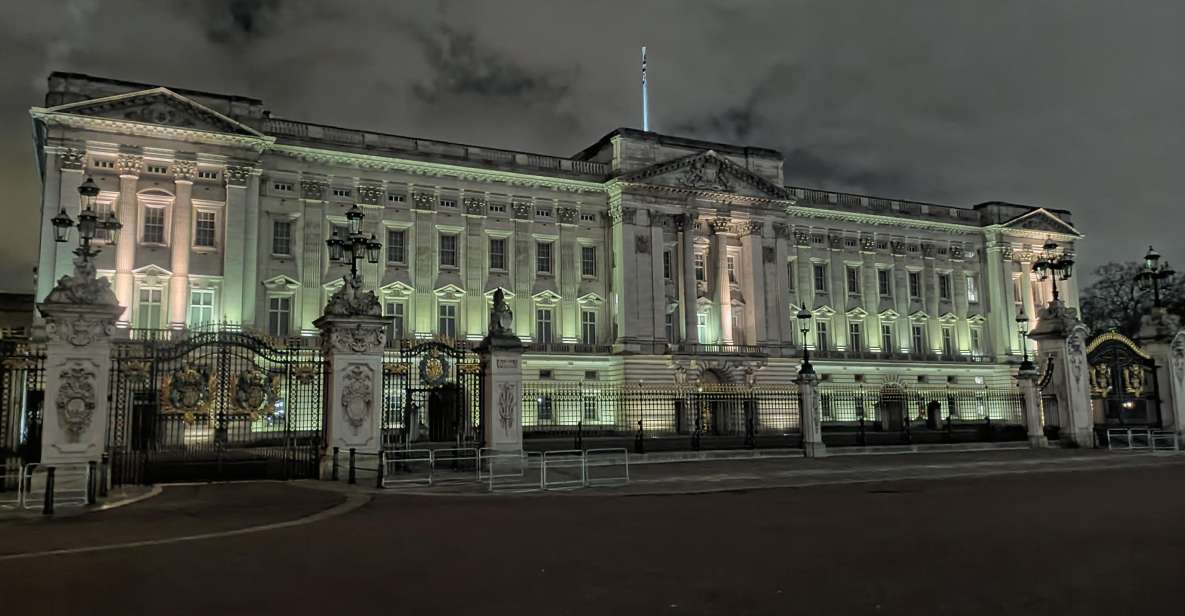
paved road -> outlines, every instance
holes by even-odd
[[[1048,614],[1185,613],[1185,466],[1180,458],[1149,467],[884,482],[690,495],[649,496],[560,494],[487,497],[378,496],[341,516],[252,534],[87,553],[0,561],[0,592],[6,612],[30,614],[263,614],[376,613],[425,614]],[[184,519],[205,533],[211,519],[248,525],[302,517],[319,508],[342,507],[342,496],[279,483],[169,488],[160,496],[127,508],[93,515],[93,541],[123,540],[137,523],[158,538],[185,531]],[[0,545],[7,546],[13,526],[0,525]],[[289,516],[279,504],[291,498],[295,504]]]

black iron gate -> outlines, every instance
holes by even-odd
[[[117,341],[113,353],[108,439],[114,484],[147,483],[188,480],[283,479],[317,477],[322,441],[325,366],[319,349],[279,346],[268,340],[237,331],[197,332],[176,341]]]
[[[19,469],[22,465],[40,461],[41,447],[41,432],[44,400],[45,348],[43,344],[32,342],[24,338],[0,338],[0,491],[13,490],[17,488]]]
[[[1094,339],[1088,347],[1088,361],[1090,368],[1090,383],[1092,408],[1096,425],[1103,429],[1110,427],[1131,426],[1161,427],[1161,416],[1155,360],[1131,340],[1115,332],[1107,332]]]
[[[383,444],[385,448],[405,448],[425,443],[450,444],[459,447],[480,446],[482,437],[481,388],[482,375],[479,356],[463,342],[418,341],[403,340],[384,352]]]

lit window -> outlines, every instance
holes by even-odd
[[[283,338],[289,336],[291,317],[291,297],[287,296],[273,296],[269,298],[268,315],[268,331],[271,336]]]
[[[925,344],[925,334],[923,325],[911,325],[913,349],[914,353],[922,353],[927,351]]]
[[[551,309],[541,308],[536,310],[536,342],[547,344],[552,341],[552,313]]]
[[[816,327],[816,349],[823,351],[829,350],[829,324],[825,321],[817,321],[815,325]]]
[[[738,281],[736,270],[735,259],[731,255],[726,258],[726,264],[728,276],[728,280],[730,284],[736,284]]]
[[[592,246],[581,246],[581,272],[583,276],[595,277],[597,269],[596,256],[596,248]]]
[[[827,269],[825,264],[815,264],[813,268],[814,278],[814,285],[816,293],[827,293]]]
[[[406,234],[404,230],[400,229],[388,229],[387,234],[387,263],[399,264],[404,263],[406,258],[405,245]]]
[[[943,355],[948,358],[953,357],[954,355],[953,328],[949,327],[943,327],[941,331],[942,337],[942,347]]]
[[[547,274],[552,273],[552,244],[549,242],[537,242],[536,248],[537,266],[537,272]]]
[[[456,339],[456,312],[457,308],[456,304],[441,303],[438,309],[438,329],[437,333],[441,336],[448,339]]]
[[[697,253],[694,257],[694,266],[695,280],[698,282],[702,282],[706,281],[706,259],[704,253]]]
[[[596,328],[596,311],[586,310],[582,312],[582,340],[584,345],[593,345],[597,343]]]
[[[860,323],[856,322],[851,322],[849,325],[849,336],[848,345],[851,351],[860,351],[864,348],[862,336],[862,327]]]
[[[698,340],[702,345],[707,337],[707,330],[708,314],[700,312],[702,313],[697,313],[697,334]]]
[[[275,220],[273,223],[272,246],[272,254],[279,255],[291,255],[291,222],[287,220]]]
[[[537,400],[537,418],[541,421],[549,421],[553,419],[553,408],[552,399],[548,396],[540,396]],[[547,380],[551,378],[550,373],[552,371],[546,371],[548,374],[547,378],[543,377],[543,371],[540,372],[540,379]]]
[[[405,327],[405,310],[403,302],[388,302],[386,305],[386,315],[391,318],[392,323],[391,328],[391,339],[395,340],[399,340],[404,337]]]
[[[216,212],[200,210],[196,214],[195,227],[194,246],[201,247],[211,248],[215,247],[216,235]]]
[[[457,235],[451,234],[441,234],[440,237],[439,257],[440,265],[444,267],[457,267]]]
[[[972,327],[969,331],[971,352],[972,356],[977,357],[981,357],[983,354],[981,339],[981,330],[976,327]]]
[[[978,303],[978,290],[977,279],[972,275],[968,275],[966,278],[966,289],[967,299],[969,303]]]
[[[197,326],[214,322],[214,290],[191,289],[190,294],[190,301],[188,319],[190,326]]]
[[[490,238],[489,243],[489,265],[490,269],[501,270],[506,270],[506,238]]]
[[[143,232],[143,242],[147,243],[164,244],[165,210],[163,207],[145,207],[145,212]]]
[[[881,341],[882,351],[889,353],[895,352],[896,350],[893,346],[893,329],[892,325],[882,325],[881,334],[882,332],[882,337]]]
[[[137,315],[137,327],[148,329],[157,329],[161,328],[162,307],[162,290],[159,288],[141,288],[139,292],[139,297]]]

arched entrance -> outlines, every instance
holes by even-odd
[[[879,408],[881,429],[885,431],[899,431],[903,429],[905,416],[905,402],[906,398],[904,390],[901,386],[895,383],[887,383],[880,388],[878,403]]]

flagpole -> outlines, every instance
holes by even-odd
[[[646,52],[646,46],[643,46],[641,52],[642,95],[643,131],[649,131],[648,94],[648,88],[646,71],[647,67]]]

